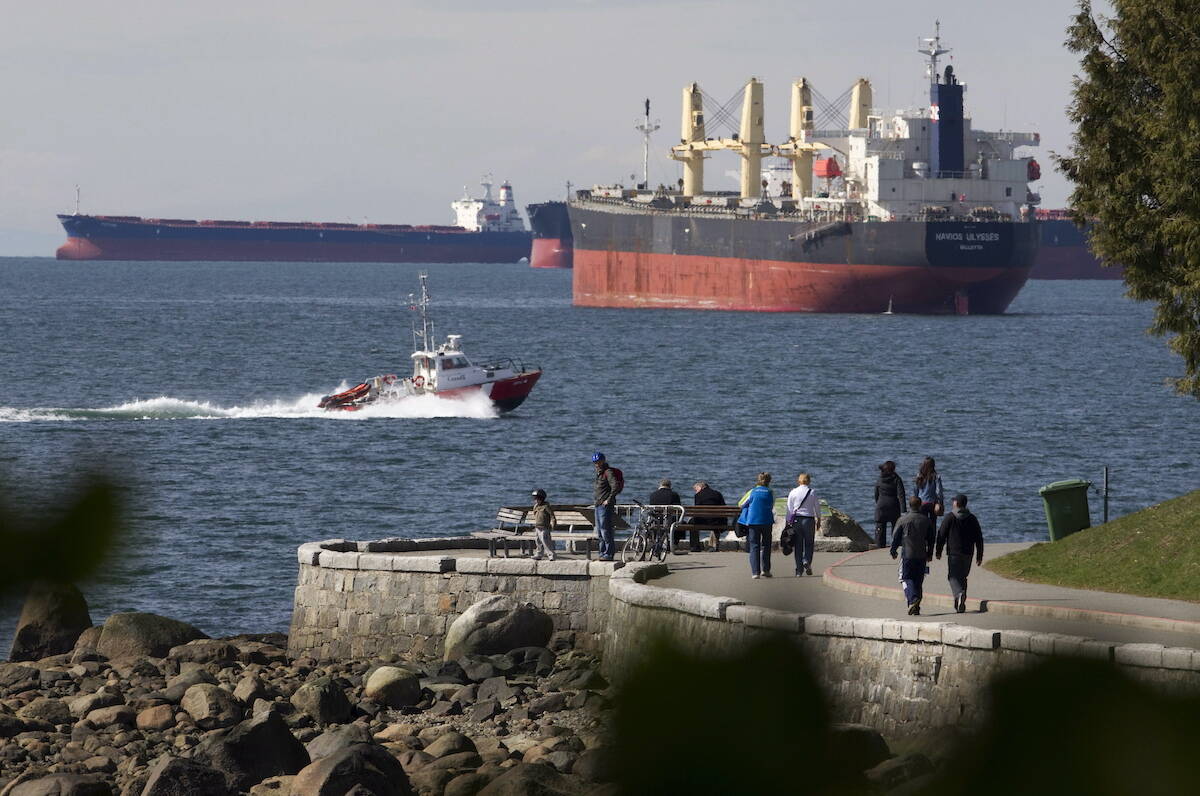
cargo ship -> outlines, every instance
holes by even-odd
[[[853,87],[845,127],[816,128],[812,87],[803,77],[793,84],[789,139],[781,145],[768,144],[764,135],[762,83],[752,78],[744,88],[740,129],[728,138],[707,138],[702,90],[694,83],[684,88],[681,141],[670,154],[684,166],[679,185],[652,191],[605,185],[579,191],[568,201],[574,248],[573,301],[579,306],[858,313],[1003,313],[1027,281],[1039,240],[1034,208],[1040,199],[1028,186],[1041,175],[1036,159],[1016,152],[1041,143],[1037,133],[975,131],[963,109],[963,89],[951,65],[940,71],[937,59],[951,50],[942,47],[939,28],[917,46],[927,59],[929,107],[885,116],[871,109],[871,83],[861,78]],[[735,194],[704,189],[704,159],[717,150],[733,151],[741,157],[741,190]],[[762,181],[763,158],[781,158],[790,163],[790,178],[780,194],[771,195]]]
[[[1121,265],[1106,266],[1091,252],[1088,239],[1089,227],[1079,228],[1071,218],[1069,211],[1064,209],[1044,210],[1037,210],[1040,237],[1039,246],[1030,278],[1037,280],[1119,280],[1123,278],[1123,269]]]
[[[490,179],[483,179],[484,196],[475,199],[468,194],[452,203],[455,225],[418,225],[172,219],[76,214],[58,216],[69,238],[55,253],[60,260],[245,261],[384,262],[452,263],[456,262],[515,263],[530,256],[531,237],[515,203],[510,183],[502,183],[498,202],[492,195]]]
[[[526,207],[532,233],[532,247],[530,257],[530,266],[536,268],[571,268],[573,264],[573,242],[566,201],[551,201],[546,203],[531,204]]]

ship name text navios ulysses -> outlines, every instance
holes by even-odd
[[[568,203],[574,248],[573,298],[577,306],[662,307],[733,310],[878,313],[892,306],[897,313],[1002,313],[1028,279],[1038,239],[1032,208],[1039,200],[1028,185],[1041,176],[1037,161],[1015,150],[1040,144],[1037,133],[975,131],[963,109],[963,87],[950,66],[940,71],[938,58],[948,52],[937,35],[921,40],[918,48],[927,58],[930,106],[886,117],[872,110],[871,83],[860,79],[852,89],[849,112],[838,127],[816,125],[811,85],[802,78],[793,84],[789,139],[780,145],[770,145],[764,136],[763,85],[753,78],[745,87],[739,133],[727,138],[707,138],[702,92],[696,83],[684,88],[681,141],[670,153],[684,168],[678,188],[651,191],[599,186],[578,192]],[[735,194],[705,190],[704,162],[713,151],[734,151],[741,159],[741,190]],[[779,158],[790,164],[790,173],[773,196],[763,171],[763,158]]]

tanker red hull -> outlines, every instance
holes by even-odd
[[[530,266],[536,268],[568,269],[573,267],[573,242],[569,239],[565,240],[556,238],[535,238],[532,242],[532,250],[530,258]]]
[[[662,308],[781,312],[880,313],[891,305],[894,312],[931,314],[964,312],[989,314],[1003,312],[1028,279],[1029,268],[928,267],[815,263],[698,256],[576,250],[574,260],[574,303],[581,306]]]

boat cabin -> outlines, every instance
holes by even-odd
[[[449,335],[445,343],[439,345],[435,351],[417,351],[412,354],[413,366],[412,382],[414,387],[428,391],[444,391],[480,384],[488,380],[486,370],[472,364],[461,348],[461,335]]]

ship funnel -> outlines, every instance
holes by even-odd
[[[681,144],[672,149],[671,158],[681,161],[684,165],[683,192],[684,196],[695,196],[703,193],[703,169],[704,149],[692,148],[694,144],[704,145],[705,137],[705,127],[702,94],[697,82],[683,88],[682,99]]]
[[[762,146],[765,142],[763,107],[763,84],[752,77],[745,89],[739,137],[743,162],[741,176],[741,197],[751,199],[758,198],[761,194],[760,178],[761,174]]]
[[[849,117],[849,129],[864,129],[868,127],[868,119],[873,101],[872,86],[867,78],[859,78],[852,89]]]
[[[803,142],[814,129],[814,113],[811,88],[805,77],[793,82],[790,126],[789,131],[792,142]],[[792,198],[798,200],[812,194],[812,180],[813,154],[812,150],[794,150],[790,158],[792,162]]]

